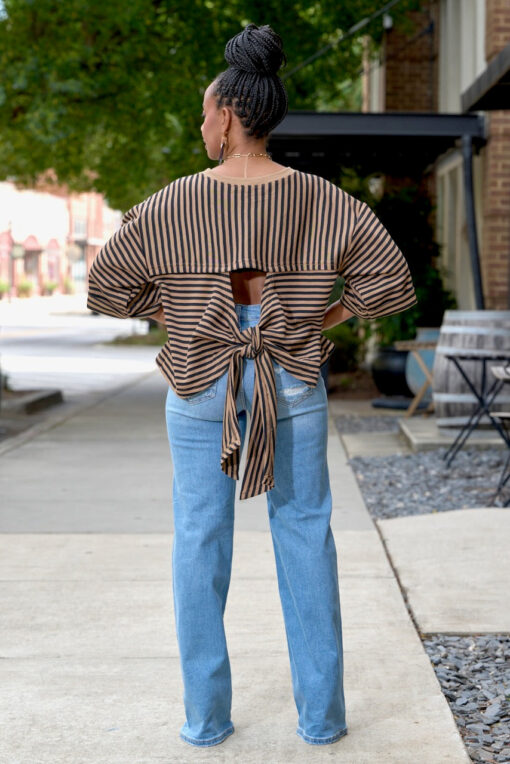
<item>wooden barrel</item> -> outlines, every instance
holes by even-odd
[[[458,354],[467,352],[480,357],[493,353],[507,354],[510,362],[510,311],[495,311],[481,310],[469,311],[447,310],[444,315],[435,353],[433,369],[433,397],[436,420],[439,426],[457,426],[466,422],[477,404],[477,400],[457,368],[454,362],[446,358],[446,354]],[[460,362],[468,377],[474,381],[476,389],[480,389],[483,364],[478,361],[461,360]],[[510,384],[504,384],[491,406],[492,411],[510,410]],[[490,369],[505,362],[500,360],[486,362],[487,377],[486,390],[491,386],[495,378]],[[488,423],[488,418],[484,415],[479,424]]]

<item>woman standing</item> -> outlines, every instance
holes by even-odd
[[[216,746],[233,733],[231,673],[223,620],[231,573],[236,482],[249,418],[249,434],[240,500],[266,493],[298,720],[297,734],[309,744],[331,744],[347,734],[343,678],[342,630],[336,548],[330,524],[332,505],[327,458],[328,402],[321,369],[335,346],[321,332],[355,315],[370,318],[402,311],[417,303],[406,259],[370,208],[323,178],[273,162],[265,147],[271,131],[288,113],[287,94],[277,72],[285,60],[280,37],[269,27],[249,24],[226,44],[225,57],[229,65],[208,87],[204,93],[202,135],[209,158],[220,160],[217,167],[176,179],[125,214],[122,226],[98,254],[90,273],[88,307],[115,316],[154,317],[166,325],[169,338],[156,360],[168,383],[166,421],[173,465],[174,542],[172,555],[174,608],[184,690],[185,721],[179,736],[193,746]],[[328,306],[329,296],[340,273],[346,281],[340,301]]]

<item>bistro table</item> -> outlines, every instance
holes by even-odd
[[[497,431],[506,444],[506,437],[500,422],[489,409],[504,384],[504,380],[495,377],[491,384],[487,385],[487,363],[497,361],[510,361],[510,351],[505,353],[480,350],[476,352],[472,351],[449,353],[444,355],[447,359],[453,362],[477,400],[475,408],[468,420],[462,427],[454,441],[444,455],[448,468],[458,452],[478,425],[483,414],[487,415],[490,423]],[[479,387],[471,378],[461,363],[468,361],[482,364]]]
[[[413,415],[429,386],[432,388],[433,384],[433,374],[426,364],[418,351],[435,349],[437,345],[437,341],[401,340],[394,343],[396,350],[409,351],[415,359],[425,376],[425,380],[413,399],[405,413],[404,419]],[[429,413],[433,411],[434,405],[433,399],[425,409],[425,413]]]
[[[506,484],[510,479],[510,411],[498,411],[492,413],[492,416],[498,420],[505,435],[505,439],[509,452],[504,464],[495,494],[492,501],[494,503]],[[491,370],[494,376],[499,379],[504,383],[510,383],[510,361],[502,366],[493,366]],[[510,505],[510,497],[502,504],[505,507]]]

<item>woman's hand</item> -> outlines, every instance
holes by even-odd
[[[329,305],[325,312],[322,328],[322,330],[327,329],[339,324],[355,315],[344,306],[343,306],[339,300]]]

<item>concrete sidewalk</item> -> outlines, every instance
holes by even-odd
[[[189,746],[177,736],[183,721],[182,686],[174,627],[171,585],[172,512],[171,507],[171,463],[164,422],[164,382],[158,370],[16,447],[0,457],[0,488],[2,497],[0,566],[3,603],[0,633],[1,675],[0,716],[5,722],[0,739],[0,760],[9,764],[99,764],[148,764],[152,762],[295,762],[334,759],[350,764],[459,764],[470,761],[427,655],[411,621],[379,535],[363,503],[331,416],[328,459],[334,500],[332,525],[337,545],[342,608],[348,735],[329,746],[309,746],[296,735],[297,714],[293,699],[289,661],[264,495],[237,504],[232,579],[225,617],[233,679],[233,720],[236,732],[220,745],[204,749]]]
[[[449,510],[424,515],[377,520],[393,563],[410,604],[421,633],[467,634],[510,633],[510,557],[508,551],[510,536],[510,512],[508,508],[492,507]]]

